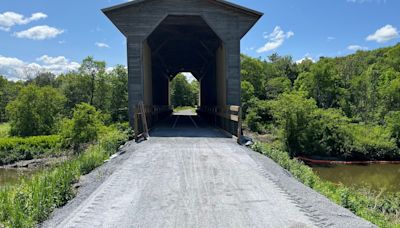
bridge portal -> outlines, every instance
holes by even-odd
[[[147,122],[151,125],[164,116],[171,114],[169,83],[178,72],[191,72],[200,83],[200,106],[198,112],[201,116],[235,135],[239,126],[239,112],[241,92],[240,59],[240,40],[259,19],[262,13],[220,0],[135,0],[102,10],[104,13],[127,38],[128,66],[128,73],[129,113],[131,126],[139,129],[136,119],[140,118],[136,113],[138,103],[143,102],[146,114]]]

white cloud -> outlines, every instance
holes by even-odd
[[[30,77],[34,77],[36,73],[43,72],[50,72],[57,75],[71,71],[79,70],[80,64],[69,60],[63,56],[53,57],[48,56],[44,55],[36,59],[37,62],[25,62],[17,58],[11,57],[0,56],[0,74],[5,76],[11,80],[25,80]]]
[[[383,43],[399,37],[399,33],[397,29],[391,25],[387,25],[379,29],[373,34],[369,35],[366,39],[368,41],[375,41],[379,43]]]
[[[370,49],[368,47],[364,47],[359,45],[350,45],[346,48],[349,50],[354,51],[362,50],[366,50]]]
[[[334,37],[330,36],[326,38],[328,39],[326,40],[331,41],[336,39],[336,37]]]
[[[13,26],[18,25],[22,25],[27,24],[33,21],[37,21],[38,20],[47,18],[46,14],[40,12],[32,14],[31,17],[26,17],[20,14],[13,12],[5,12],[1,14],[0,15],[0,30],[9,31]]]
[[[290,37],[294,36],[294,33],[292,31],[286,32],[285,32],[278,26],[276,26],[271,34],[265,35],[264,36],[265,39],[268,39],[268,42],[262,47],[258,49],[257,48],[257,53],[261,53],[277,49],[278,48],[283,44],[285,40],[290,38]]]
[[[60,29],[59,29],[45,25],[41,25],[43,26],[36,26],[24,31],[14,33],[15,36],[19,38],[25,38],[35,40],[42,40],[54,38],[63,33],[65,31]]]
[[[100,48],[110,48],[110,46],[108,44],[99,42],[96,42],[95,45]]]
[[[316,61],[315,59],[311,57],[310,53],[306,53],[304,57],[296,61],[295,60],[296,64],[299,64],[306,60],[310,60],[315,63]]]

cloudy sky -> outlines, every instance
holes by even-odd
[[[121,0],[0,0],[0,74],[14,80],[23,79],[30,72],[45,70],[58,74],[78,68],[82,59],[89,55],[93,56],[97,59],[106,61],[109,67],[126,63],[126,42],[123,36],[101,12],[100,9],[127,1]],[[399,42],[400,16],[399,17],[400,1],[396,0],[232,0],[232,2],[260,11],[265,14],[261,20],[247,35],[242,41],[242,52],[251,56],[265,58],[275,52],[284,55],[292,55],[295,60],[310,58],[316,60],[321,56],[340,56],[349,54],[359,50],[366,50],[393,45]]]

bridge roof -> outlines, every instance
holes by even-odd
[[[258,17],[264,16],[262,15],[264,14],[258,11],[247,8],[224,0],[206,0],[209,2],[223,6],[230,9],[236,10],[240,12],[245,14],[249,14]],[[133,0],[128,2],[120,4],[110,7],[102,9],[103,12],[106,13],[112,12],[120,9],[144,2],[149,0]]]

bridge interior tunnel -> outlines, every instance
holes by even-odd
[[[144,104],[150,106],[166,106],[171,105],[170,100],[170,90],[169,85],[171,80],[180,72],[191,72],[194,77],[199,81],[200,87],[200,94],[199,103],[200,107],[222,106],[226,105],[226,70],[225,57],[226,53],[223,42],[201,16],[176,16],[170,15],[165,18],[152,33],[148,36],[143,45],[144,89]]]

